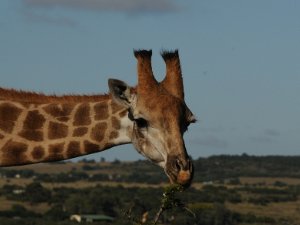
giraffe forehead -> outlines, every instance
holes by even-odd
[[[185,111],[186,107],[184,102],[177,98],[172,96],[161,96],[158,98],[149,98],[144,101],[142,101],[142,104],[138,104],[137,107],[138,111],[142,114],[146,114],[146,115],[149,119],[153,118],[153,120],[179,120],[184,111]]]

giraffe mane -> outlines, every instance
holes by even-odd
[[[28,103],[46,103],[44,102],[51,103],[58,103],[75,102],[96,101],[102,101],[107,100],[110,98],[110,94],[102,94],[82,95],[72,95],[74,94],[66,95],[57,95],[53,94],[51,95],[47,95],[43,93],[38,93],[36,92],[19,90],[3,88],[0,87],[0,100],[9,100]]]

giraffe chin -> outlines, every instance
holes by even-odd
[[[185,189],[189,187],[190,187],[191,184],[193,179],[193,171],[186,170],[182,170],[178,172],[178,173],[176,177],[174,173],[166,173],[168,176],[171,184],[176,184],[181,186]]]
[[[169,156],[169,157],[165,166],[165,172],[168,177],[169,177],[170,183],[175,184],[181,185],[184,188],[188,188],[191,184],[193,179],[194,171],[194,167],[192,161],[188,158]]]
[[[184,187],[185,188],[187,188],[191,185],[193,176],[191,172],[190,171],[186,171],[182,170],[183,171],[179,171],[179,174],[178,172],[176,183]]]

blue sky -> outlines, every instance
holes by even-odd
[[[51,93],[99,93],[107,92],[107,79],[111,77],[121,79],[132,85],[136,85],[136,61],[132,53],[133,49],[144,48],[153,50],[153,69],[158,79],[162,79],[165,72],[164,64],[158,53],[162,48],[169,49],[179,48],[186,91],[186,101],[200,122],[191,126],[185,138],[189,153],[195,158],[217,154],[296,155],[300,153],[300,22],[300,2],[296,0],[225,0],[189,0],[185,1],[155,0],[2,0],[0,4],[0,86]],[[91,156],[97,158],[132,160],[140,158],[131,145],[120,147]]]

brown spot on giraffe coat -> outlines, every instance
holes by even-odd
[[[121,127],[120,121],[115,117],[112,117],[112,126],[114,129],[119,130]]]
[[[45,154],[45,150],[42,146],[38,146],[34,148],[31,154],[33,158],[33,159],[38,160],[42,158]]]
[[[49,145],[49,154],[46,161],[55,161],[62,160],[64,157],[63,158],[64,143],[57,143],[59,144],[55,144]]]
[[[115,139],[119,136],[119,133],[116,131],[112,131],[110,134],[109,138],[110,140]]]
[[[95,117],[94,115],[95,120],[104,120],[108,118],[109,117],[108,112],[108,107],[107,103],[101,102],[96,104],[95,104],[94,108],[95,112]]]
[[[89,125],[91,123],[90,114],[90,108],[89,104],[85,103],[82,103],[78,108],[75,114],[74,119],[73,125],[76,126],[82,126]]]
[[[97,152],[100,148],[101,147],[97,144],[95,144],[93,143],[88,141],[84,141],[84,144],[85,152],[89,154],[90,153]]]
[[[68,127],[61,123],[51,122],[49,123],[48,134],[48,138],[51,139],[56,139],[63,138],[67,137],[68,133]]]
[[[12,132],[13,128],[14,128],[15,122],[20,114],[22,110],[12,104],[8,103],[4,103],[0,105],[0,129],[6,132]]]
[[[80,148],[80,143],[75,141],[71,141],[68,146],[67,151],[67,157],[69,158],[73,158],[77,156],[81,155]]]
[[[32,141],[43,141],[43,133],[41,130],[45,122],[45,120],[44,116],[40,114],[38,110],[32,110],[34,111],[29,111],[24,121],[22,130],[19,134],[20,136]]]
[[[98,142],[100,142],[104,139],[105,133],[106,130],[108,126],[107,125],[105,122],[101,122],[97,124],[96,125],[92,130],[91,135],[91,137],[92,139]]]
[[[43,136],[43,132],[38,130],[24,130],[20,132],[19,135],[24,138],[28,140],[33,141],[40,142],[44,140]]]
[[[29,111],[27,115],[25,121],[24,119],[23,129],[26,130],[33,130],[40,129],[42,128],[45,121],[45,120],[44,116],[40,114],[38,110],[32,110],[34,111]]]
[[[88,128],[86,127],[79,127],[75,129],[74,128],[73,135],[71,136],[76,137],[81,137],[85,135],[88,131]]]
[[[50,104],[44,107],[45,112],[54,117],[58,120],[62,122],[66,122],[70,119],[69,116],[71,114],[73,107],[71,104]]]
[[[2,151],[2,160],[1,165],[5,166],[6,165],[20,165],[24,164],[28,162],[28,160],[25,154],[25,151],[26,153],[28,145],[10,140],[3,146]]]

